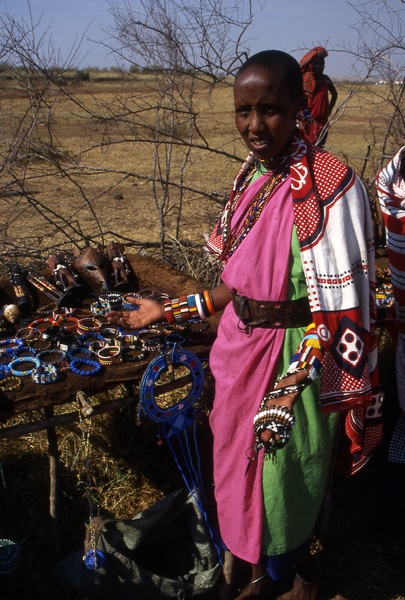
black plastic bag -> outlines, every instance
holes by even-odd
[[[221,572],[221,567],[217,551],[212,541],[203,515],[190,493],[185,489],[170,494],[131,520],[120,520],[94,519],[97,532],[97,548],[106,555],[106,563],[96,571],[87,569],[82,559],[83,553],[77,553],[56,566],[55,573],[60,582],[77,589],[77,599],[111,600],[116,597],[122,600],[152,600],[196,598],[211,598]],[[85,551],[89,549],[89,540],[87,535]]]

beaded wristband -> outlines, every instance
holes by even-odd
[[[62,315],[58,315],[60,316],[56,319],[58,325],[68,331],[75,331],[77,328],[79,319],[75,317]]]
[[[121,360],[121,348],[118,346],[105,346],[99,350],[97,354],[99,360],[101,364],[111,365],[116,363]]]
[[[77,338],[77,342],[79,346],[88,347],[93,342],[97,340],[100,341],[105,342],[105,340],[101,332],[89,332],[82,334]]]
[[[49,339],[45,339],[39,336],[32,336],[34,337],[27,338],[26,342],[29,347],[34,349],[37,352],[50,348],[51,344],[51,340]]]
[[[78,322],[77,330],[80,335],[84,333],[91,332],[98,332],[101,328],[102,324],[99,320],[92,317],[84,317],[86,318],[79,319]]]
[[[12,375],[20,377],[32,375],[34,369],[41,366],[41,362],[38,358],[34,357],[22,357],[13,360],[9,365],[9,370]],[[19,371],[16,367],[25,363],[30,363],[34,365],[31,369],[28,369],[24,371]]]
[[[22,382],[20,378],[17,376],[7,375],[6,377],[0,380],[0,390],[4,392],[6,392],[20,390],[22,386]],[[14,383],[10,387],[9,383]]]
[[[96,316],[104,316],[104,315],[106,311],[106,306],[101,303],[100,301],[96,301],[90,305],[90,309],[93,315]]]
[[[53,383],[57,378],[57,369],[51,364],[43,364],[39,367],[34,369],[32,373],[32,378],[35,384],[44,384]]]
[[[144,360],[148,356],[148,351],[144,349],[140,344],[129,344],[131,345],[124,346],[122,350],[122,358],[123,362],[138,362]]]
[[[49,317],[44,317],[33,321],[32,322],[28,324],[27,328],[29,332],[33,332],[33,331],[37,332],[40,331],[39,325],[44,324],[46,324],[48,328],[50,323],[51,326],[56,326],[59,324],[53,318]]]
[[[102,369],[102,365],[95,361],[83,358],[78,358],[71,361],[70,366],[71,371],[78,375],[85,376],[93,376],[99,373]],[[84,368],[79,367],[90,367],[90,369]]]
[[[43,362],[52,365],[56,365],[57,363],[66,359],[67,353],[59,348],[55,348],[53,349],[43,350],[37,354],[37,358]],[[49,358],[53,356],[57,356],[59,358],[53,359]]]
[[[2,350],[7,354],[13,354],[17,348],[18,348],[23,345],[23,340],[16,337],[14,338],[10,338],[2,340],[0,340],[0,350]],[[8,346],[7,348],[4,346]]]

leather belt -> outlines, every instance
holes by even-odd
[[[237,294],[233,294],[233,307],[236,314],[245,327],[247,329],[259,327],[266,328],[284,328],[305,327],[311,323],[312,318],[307,297],[296,300],[284,301],[260,301],[241,296]]]

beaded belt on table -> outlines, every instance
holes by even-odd
[[[303,327],[308,325],[312,319],[308,299],[302,298],[297,300],[283,301],[260,301],[248,298],[237,294],[233,294],[233,307],[236,314],[244,326],[248,329],[260,327],[263,328],[284,328]]]

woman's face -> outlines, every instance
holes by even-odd
[[[290,91],[283,86],[281,74],[277,70],[272,71],[259,67],[251,67],[239,75],[235,82],[234,89],[235,120],[236,126],[241,136],[248,147],[260,159],[266,160],[275,157],[286,148],[295,130],[296,124],[296,116],[301,107],[299,100],[292,100]]]

